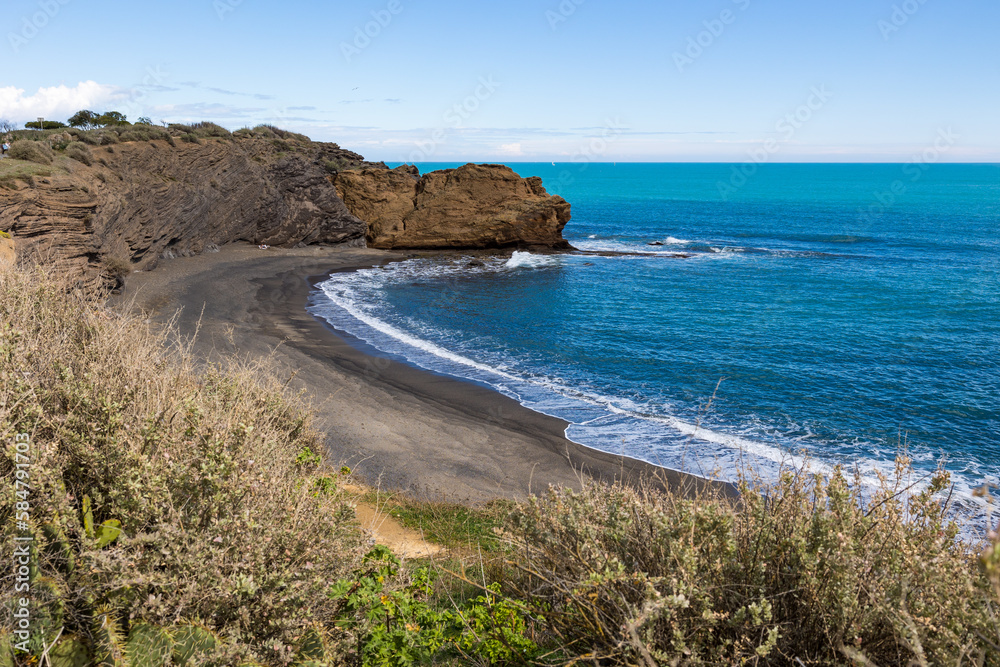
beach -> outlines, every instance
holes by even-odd
[[[543,492],[551,485],[578,489],[588,479],[637,483],[643,479],[688,491],[702,485],[698,478],[584,447],[565,438],[566,422],[529,409],[490,388],[376,355],[375,351],[316,320],[306,309],[312,286],[331,272],[355,270],[406,259],[414,254],[342,246],[281,249],[231,243],[216,253],[161,261],[153,271],[132,273],[113,304],[143,310],[155,321],[164,322],[174,318],[181,335],[194,336],[192,352],[207,363],[235,357],[268,358],[274,372],[294,390],[303,392],[317,417],[315,425],[325,435],[329,462],[349,466],[366,483],[386,490],[403,491],[418,497],[476,503],[496,498],[520,499]]]

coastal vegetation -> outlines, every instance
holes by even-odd
[[[394,496],[382,508],[450,548],[446,556],[407,564],[363,534],[351,508],[360,498],[346,485],[350,472],[324,462],[322,437],[310,424],[308,406],[262,363],[200,366],[175,332],[108,308],[39,271],[24,269],[0,271],[0,467],[6,480],[14,477],[17,433],[30,437],[30,521],[19,529],[13,518],[19,498],[13,484],[5,485],[0,506],[5,547],[12,553],[15,537],[32,536],[30,570],[32,634],[25,653],[11,651],[18,641],[10,612],[0,631],[1,664],[26,664],[43,656],[53,665],[287,664],[642,664],[875,665],[1000,664],[1000,547],[962,544],[949,512],[947,474],[915,481],[905,458],[873,494],[841,471],[824,476],[790,472],[772,484],[744,482],[739,505],[710,495],[688,499],[651,487],[588,485],[580,492],[556,489],[522,503],[498,502],[480,508]],[[13,590],[13,572],[1,574],[5,590]]]
[[[35,147],[46,146],[60,151],[65,150],[69,144],[78,142],[95,146],[104,146],[125,142],[162,140],[174,145],[175,138],[191,143],[210,138],[230,140],[234,137],[243,138],[259,137],[277,141],[284,150],[289,150],[288,140],[295,143],[307,143],[311,140],[307,136],[282,129],[270,124],[263,124],[250,128],[245,128],[232,132],[216,123],[205,121],[188,124],[174,123],[157,126],[147,117],[139,118],[135,123],[129,122],[124,114],[114,111],[99,113],[88,110],[81,110],[70,117],[66,123],[48,120],[24,123],[24,130],[18,130],[14,124],[6,121],[0,122],[0,133],[13,139],[12,147],[25,142],[35,142]],[[24,157],[10,156],[19,159],[37,161],[34,153],[29,157],[26,152]],[[345,168],[349,166],[349,162],[341,159],[339,166]],[[21,151],[32,151],[28,143]]]
[[[4,545],[12,554],[19,538],[32,538],[26,576],[32,634],[21,652],[13,598],[0,624],[0,665],[310,665],[519,664],[1000,665],[1000,548],[994,532],[984,544],[962,543],[945,472],[919,479],[905,458],[874,486],[839,469],[823,475],[792,471],[769,483],[745,471],[739,503],[706,492],[692,499],[658,486],[585,484],[581,490],[554,489],[522,502],[499,500],[479,506],[359,489],[350,471],[324,456],[324,435],[313,428],[308,404],[263,360],[206,365],[175,330],[102,305],[103,290],[122,284],[133,269],[153,267],[160,253],[195,252],[182,245],[132,248],[80,244],[81,256],[102,280],[80,284],[70,271],[22,266],[0,270],[0,472],[7,481],[18,476],[18,436],[30,441],[28,491],[5,483],[0,508]],[[0,162],[0,185],[30,204],[31,218],[77,213],[80,233],[91,231],[101,210],[93,194],[125,179],[118,163],[142,154],[149,182],[177,193],[138,210],[157,214],[142,225],[184,223],[193,203],[206,201],[197,249],[245,236],[218,237],[231,202],[260,201],[261,221],[240,221],[255,230],[272,218],[278,187],[239,190],[254,178],[296,193],[304,182],[327,188],[326,212],[341,211],[333,183],[365,221],[411,211],[418,175],[407,168],[391,171],[347,151],[266,124],[231,132],[213,123],[153,125],[146,118],[130,124],[122,114],[84,112],[67,128],[16,131],[10,157]],[[405,562],[361,528],[353,507],[364,501],[446,549],[432,558]],[[208,174],[193,171],[163,144],[118,146],[155,141],[222,160],[222,167]],[[366,186],[384,182],[403,205],[367,214]],[[470,184],[537,186],[494,169]],[[475,190],[472,197],[449,195],[441,201],[480,202],[493,190]],[[444,187],[444,176],[426,175],[422,194]],[[363,223],[351,217],[352,235],[330,236],[330,242],[361,236]],[[132,206],[142,195],[130,189],[111,203]],[[287,240],[303,239],[315,222],[289,230]],[[15,569],[0,572],[4,590],[14,590]],[[14,238],[33,229],[12,217]],[[18,526],[19,503],[29,503],[29,517]],[[77,178],[68,189],[53,176]]]

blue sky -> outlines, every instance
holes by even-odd
[[[932,149],[941,160],[1000,162],[1000,38],[1000,4],[994,0],[714,0],[708,1],[506,0],[363,0],[352,2],[225,0],[119,3],[96,0],[7,0],[0,40],[0,117],[22,123],[40,116],[63,120],[77,108],[120,109],[131,119],[147,115],[157,122],[214,121],[232,129],[268,121],[388,161],[502,160],[745,161],[755,154],[771,161],[905,161]]]

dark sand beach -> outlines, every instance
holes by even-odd
[[[194,353],[205,361],[239,355],[253,358],[269,356],[281,377],[291,377],[290,387],[305,390],[318,417],[316,426],[327,435],[326,446],[335,463],[349,465],[368,483],[421,496],[477,503],[496,497],[521,498],[553,485],[579,488],[584,478],[639,480],[646,476],[675,488],[699,483],[697,478],[582,446],[565,439],[566,422],[533,411],[487,387],[427,371],[373,354],[357,341],[351,341],[310,315],[305,308],[314,283],[332,271],[349,271],[407,258],[410,254],[346,247],[261,250],[255,246],[237,244],[223,247],[218,253],[162,261],[154,271],[131,274],[117,303],[133,304],[161,322],[176,316],[178,327],[185,336],[195,334]]]

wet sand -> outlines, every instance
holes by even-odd
[[[645,478],[670,487],[689,491],[704,484],[697,478],[585,447],[565,439],[566,422],[533,411],[487,387],[420,369],[382,356],[364,344],[326,326],[305,310],[313,284],[333,271],[355,270],[407,258],[412,254],[346,247],[261,250],[255,246],[229,245],[217,253],[162,261],[155,271],[131,274],[117,303],[131,303],[161,322],[175,316],[181,334],[195,335],[194,353],[207,362],[237,355],[270,358],[280,378],[292,377],[288,386],[305,391],[317,415],[316,425],[325,435],[329,454],[334,462],[352,467],[367,483],[420,496],[464,502],[480,502],[498,497],[519,498],[543,492],[550,485],[579,488],[586,478],[635,482]]]

